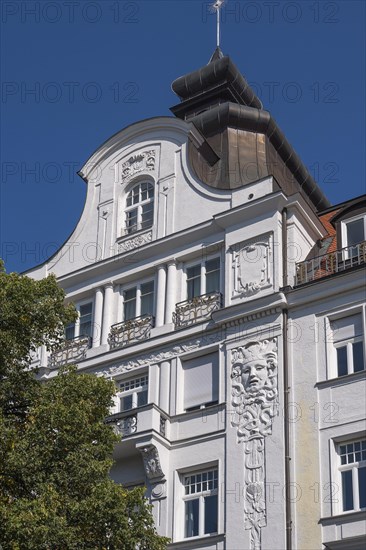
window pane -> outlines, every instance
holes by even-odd
[[[91,336],[92,326],[92,303],[88,303],[80,306],[80,336]]]
[[[132,232],[137,231],[137,209],[133,209],[135,210],[128,211],[126,214],[126,227],[127,233],[131,233]]]
[[[365,240],[364,229],[364,222],[363,218],[347,223],[347,246],[351,246],[359,243]]]
[[[68,325],[67,326],[65,329],[65,338],[68,340],[70,340],[74,338],[74,336],[75,324],[73,323]]]
[[[187,299],[190,300],[195,297],[201,295],[201,266],[199,263],[198,265],[191,267],[187,269]]]
[[[363,352],[363,342],[361,341],[359,342],[353,343],[353,360],[354,372],[356,372],[361,371],[365,369],[364,359]]]
[[[131,395],[121,398],[121,410],[123,411],[132,409],[133,401],[133,397],[131,393]]]
[[[154,204],[155,203],[151,202],[142,206],[142,212],[141,227],[144,228],[150,227],[153,223],[153,214]]]
[[[358,469],[358,478],[359,496],[360,508],[365,508],[366,506],[366,467],[363,467]]]
[[[147,404],[147,397],[148,391],[147,389],[137,393],[137,406],[140,407],[141,407]]]
[[[154,282],[152,281],[141,285],[141,315],[153,314],[154,296]]]
[[[198,536],[199,532],[199,499],[190,500],[185,502],[185,538],[189,537]]]
[[[210,272],[206,271],[206,293],[208,294],[214,292],[218,292],[220,289],[220,271],[218,268],[218,270]],[[206,264],[207,265],[208,261]]]
[[[199,263],[198,265],[191,267],[187,269],[187,279],[200,278],[201,272],[201,267]]]
[[[342,489],[343,507],[343,511],[353,510],[353,499],[352,476],[352,470],[348,470],[341,473],[342,477]]]
[[[338,372],[338,376],[342,376],[347,374],[348,373],[347,366],[347,347],[345,346],[343,347],[337,348],[337,358]]]
[[[133,289],[126,290],[124,293],[124,321],[135,318],[136,314],[136,288],[131,288]]]
[[[218,520],[218,498],[216,494],[211,496],[205,497],[205,519],[204,532],[205,534],[214,533],[218,532],[217,518]]]

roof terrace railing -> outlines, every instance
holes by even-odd
[[[295,286],[300,285],[321,279],[366,263],[366,240],[361,243],[340,249],[330,253],[310,259],[304,261],[296,264]]]

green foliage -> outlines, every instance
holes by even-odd
[[[66,368],[47,383],[40,383],[27,367],[29,363],[29,351],[42,344],[51,349],[62,337],[64,324],[76,317],[74,311],[63,304],[64,296],[53,277],[38,282],[15,274],[6,275],[0,268],[0,546],[5,550],[104,550],[164,550],[168,541],[157,535],[153,523],[151,509],[143,495],[143,487],[128,491],[108,478],[112,462],[112,452],[117,439],[112,430],[104,421],[108,413],[114,391],[114,383],[90,374],[78,374],[75,367]]]

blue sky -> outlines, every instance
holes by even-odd
[[[210,3],[194,0],[136,1],[42,0],[11,1],[3,0],[1,7],[1,73],[2,87],[1,110],[1,253],[8,271],[23,271],[45,260],[71,233],[81,215],[87,186],[75,173],[100,144],[117,131],[138,120],[161,115],[170,116],[169,107],[179,102],[171,90],[171,82],[176,78],[207,63],[215,47],[216,35],[215,16],[208,11]],[[330,2],[313,0],[288,2],[280,0],[246,1],[229,0],[222,11],[222,48],[233,60],[251,84],[333,204],[365,193],[365,2],[356,0]]]

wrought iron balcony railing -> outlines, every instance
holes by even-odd
[[[148,315],[144,315],[112,325],[108,339],[111,349],[120,348],[140,340],[148,339],[150,336],[150,332],[154,325],[154,317],[149,314]]]
[[[195,297],[190,300],[184,301],[176,304],[175,312],[173,314],[173,321],[175,325],[175,328],[182,328],[196,323],[197,321],[210,318],[211,314],[222,307],[222,295],[218,292],[211,293]]]
[[[317,280],[352,268],[366,263],[366,240],[356,245],[351,246],[320,256],[296,264],[295,286]]]
[[[87,350],[91,347],[91,338],[88,336],[80,336],[72,339],[68,339],[64,341],[61,347],[53,352],[50,356],[48,362],[50,368],[58,368],[58,367],[76,362],[84,358]]]

